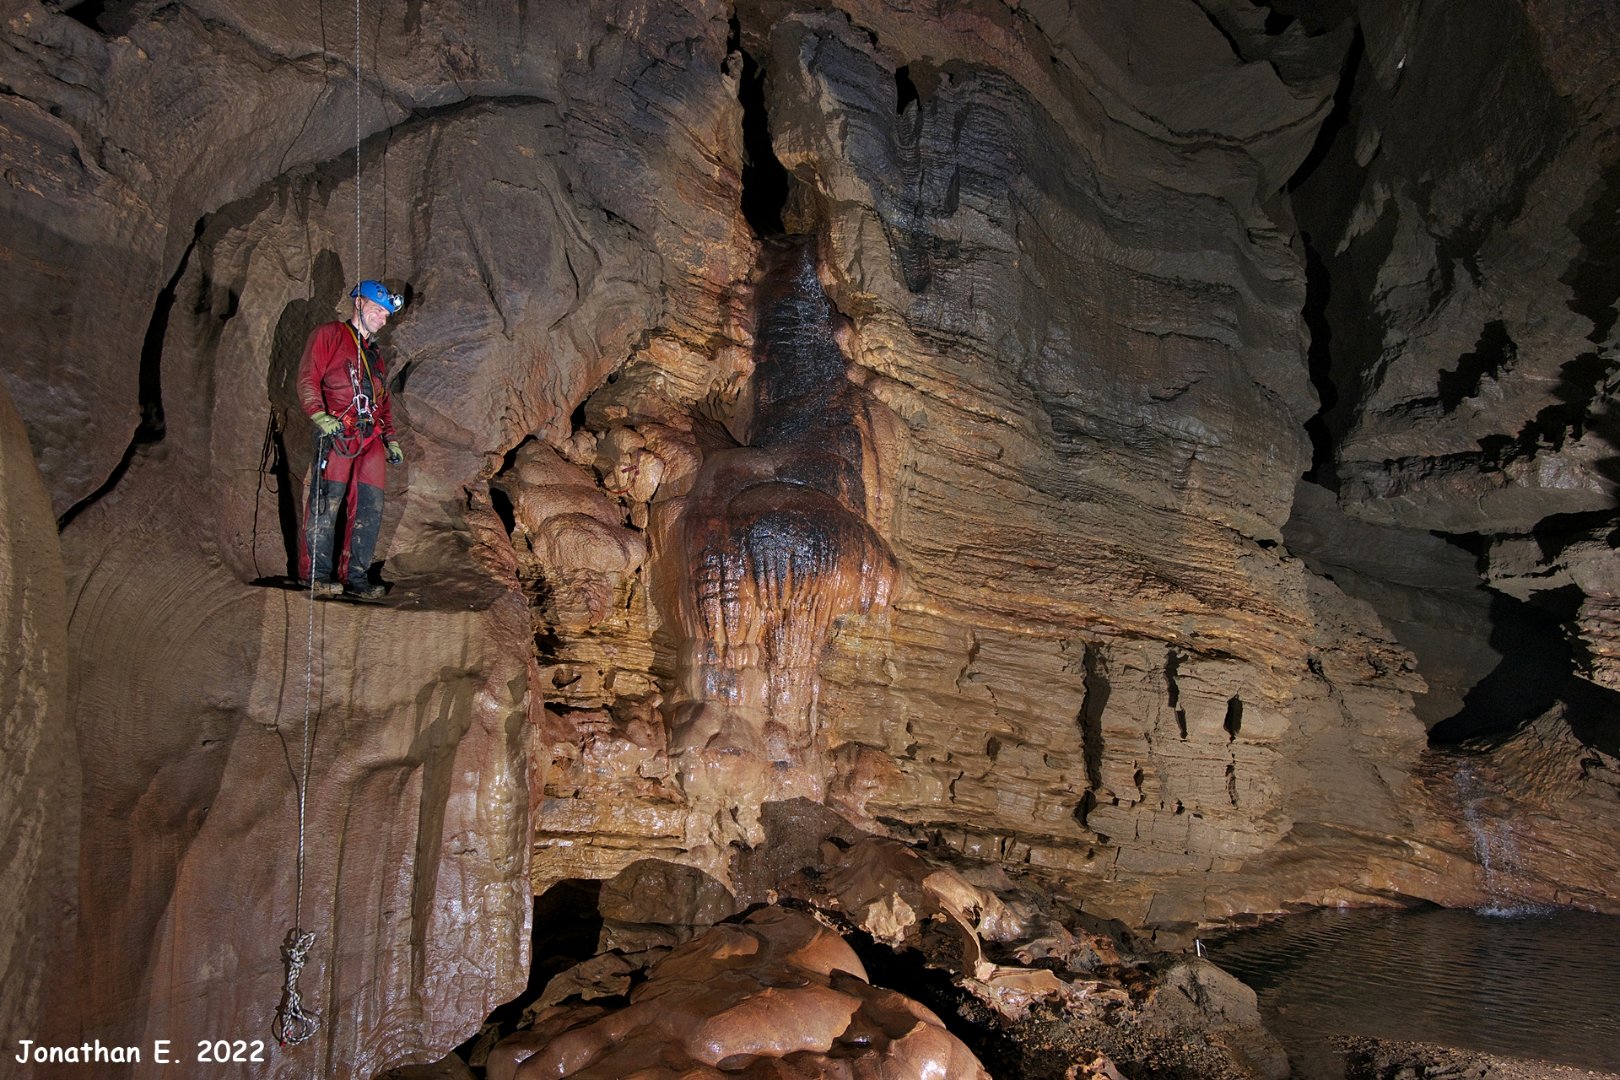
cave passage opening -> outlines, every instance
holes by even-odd
[[[1488,644],[1501,657],[1494,668],[1465,692],[1460,710],[1428,729],[1428,743],[1435,748],[1506,739],[1559,705],[1574,734],[1583,742],[1611,754],[1620,754],[1620,735],[1609,718],[1620,714],[1620,695],[1579,675],[1580,646],[1572,630],[1586,595],[1574,584],[1543,591],[1524,600],[1490,589]],[[1443,537],[1483,558],[1490,539],[1472,534]]]
[[[1336,450],[1355,406],[1340,386],[1359,387],[1358,360],[1344,334],[1336,343],[1332,325],[1348,313],[1360,319],[1361,312],[1351,312],[1350,268],[1343,256],[1325,257],[1320,248],[1324,237],[1335,235],[1344,208],[1337,205],[1338,193],[1347,186],[1341,173],[1360,168],[1343,147],[1352,137],[1352,104],[1363,67],[1365,44],[1358,24],[1345,54],[1331,108],[1311,149],[1284,187],[1300,224],[1300,239],[1304,250],[1306,291],[1301,316],[1308,332],[1307,373],[1318,396],[1318,409],[1304,424],[1312,449],[1311,466],[1302,478],[1337,492]]]
[[[602,881],[591,879],[563,879],[534,899],[531,929],[530,968],[526,988],[517,996],[493,1009],[477,1033],[452,1052],[482,1074],[489,1052],[500,1041],[520,1028],[526,1010],[538,1001],[553,977],[597,955],[603,920],[598,910]]]
[[[737,97],[742,108],[742,128],[744,157],[741,174],[741,207],[745,218],[758,239],[778,235],[785,231],[783,212],[787,203],[792,179],[775,154],[772,144],[765,95],[766,72],[743,46],[740,20],[733,14],[728,50],[741,54],[742,70]]]
[[[108,37],[115,37],[125,34],[135,23],[142,0],[84,0],[80,2],[61,7],[61,13],[87,27]]]

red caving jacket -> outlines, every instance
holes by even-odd
[[[299,369],[298,388],[301,406],[309,417],[323,411],[345,422],[346,429],[354,418],[348,414],[355,395],[349,370],[360,363],[356,347],[357,333],[345,322],[331,322],[318,327],[309,337]],[[385,441],[394,437],[390,398],[386,388],[386,372],[384,362],[375,343],[366,343],[365,360],[359,376],[362,389],[365,383],[365,370],[369,369],[375,435]]]

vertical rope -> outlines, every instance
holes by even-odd
[[[280,951],[286,970],[283,994],[271,1031],[282,1045],[298,1045],[313,1036],[319,1028],[319,1017],[302,1009],[298,980],[316,935],[302,929],[302,900],[306,854],[307,797],[312,759],[311,724],[313,713],[313,673],[315,649],[315,539],[313,521],[319,506],[306,505],[306,540],[311,562],[306,640],[306,692],[301,744],[301,771],[297,783],[297,839],[294,924],[283,941]],[[357,281],[361,272],[362,246],[361,94],[362,24],[361,0],[355,0],[353,125],[355,142],[354,169],[355,258],[351,276]],[[318,451],[312,469],[310,497],[319,501],[325,455]]]
[[[313,518],[317,516],[323,454],[318,445],[306,509],[306,544],[310,555],[311,569],[308,596],[308,618],[306,638],[306,689],[301,737],[301,774],[295,779],[297,800],[297,847],[295,867],[295,913],[293,923],[281,945],[280,952],[286,971],[282,998],[272,1024],[272,1033],[283,1046],[301,1044],[319,1030],[319,1018],[302,1007],[298,981],[316,934],[302,929],[301,906],[304,881],[307,795],[312,756],[311,724],[312,720],[315,604],[315,533]]]
[[[362,273],[361,262],[361,132],[360,110],[361,88],[361,0],[355,0],[354,67],[355,88],[354,95],[355,177],[354,203],[355,207],[355,267],[352,275],[358,281]]]
[[[297,791],[298,815],[294,927],[301,927],[301,905],[305,864],[306,809],[311,757],[310,727],[312,716],[315,603],[315,586],[313,569],[315,562],[314,542],[315,530],[311,524],[307,544],[309,549],[311,565],[306,642],[306,688],[301,757],[301,776]],[[313,484],[320,485],[323,479],[317,475]],[[306,507],[306,517],[315,517]],[[321,465],[318,459],[313,467],[319,469]]]

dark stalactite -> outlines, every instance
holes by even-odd
[[[808,722],[819,655],[837,617],[886,606],[897,572],[886,543],[868,521],[867,465],[873,460],[877,403],[849,377],[849,361],[836,341],[843,317],[833,306],[818,277],[815,240],[805,237],[771,239],[763,247],[755,294],[756,318],[751,406],[743,426],[743,444],[707,457],[683,513],[679,531],[690,574],[679,614],[686,643],[684,699],[677,707],[676,741],[689,749],[761,752],[780,764],[801,758],[814,740]]]

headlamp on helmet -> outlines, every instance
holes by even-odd
[[[397,313],[403,305],[404,299],[401,294],[390,292],[380,281],[368,279],[360,282],[351,292],[351,297],[364,298],[384,308],[391,315]]]

